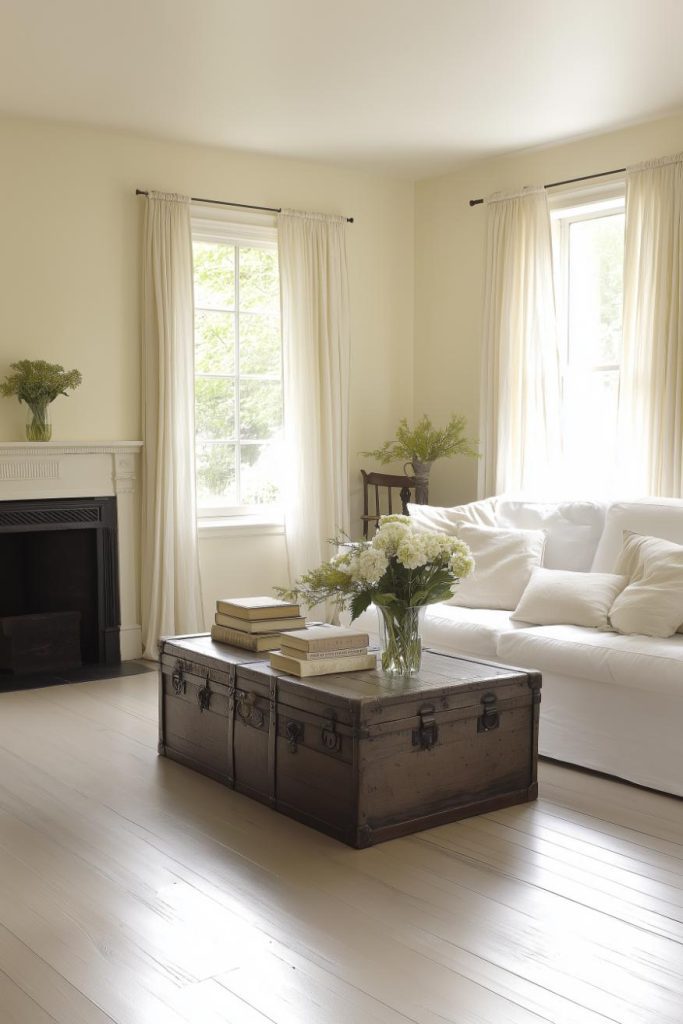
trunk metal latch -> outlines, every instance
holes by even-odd
[[[173,671],[171,678],[172,687],[176,696],[180,696],[181,693],[186,693],[186,682],[184,678],[185,665],[181,662],[177,662],[176,666]]]
[[[438,727],[434,714],[434,707],[430,705],[421,708],[419,712],[420,723],[418,727],[412,731],[412,745],[418,747],[422,750],[430,750],[436,743],[438,739]]]
[[[491,693],[486,693],[481,699],[483,710],[482,714],[477,720],[477,733],[492,731],[500,726],[500,716],[496,705],[497,699],[495,694]]]
[[[286,736],[289,742],[289,749],[291,753],[295,754],[298,748],[298,744],[303,738],[304,732],[304,728],[302,724],[296,721],[288,721],[286,728]]]
[[[323,726],[321,730],[321,742],[325,748],[333,752],[339,751],[341,747],[341,737],[336,730],[336,717],[333,709],[327,709],[328,719]]]
[[[209,709],[211,697],[211,692],[209,684],[209,677],[207,673],[205,686],[197,691],[197,701],[201,712]]]

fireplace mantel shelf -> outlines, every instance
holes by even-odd
[[[137,453],[143,446],[143,441],[97,441],[93,442],[81,441],[57,441],[39,442],[17,441],[12,442],[0,441],[0,457],[24,456],[53,456],[68,455],[109,454],[120,455]]]

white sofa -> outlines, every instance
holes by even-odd
[[[511,620],[509,611],[438,604],[428,607],[422,632],[425,647],[540,670],[543,678],[539,742],[540,754],[683,797],[683,632],[666,639],[611,633],[571,625],[529,626]],[[683,544],[683,500],[651,499],[605,505],[589,502],[538,503],[500,498],[459,508],[477,524],[525,529],[545,529],[547,534],[543,565],[548,568],[612,573],[622,545],[623,529]],[[377,629],[373,616],[365,612],[362,622],[375,634]]]

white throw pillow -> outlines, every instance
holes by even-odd
[[[609,612],[616,598],[629,582],[629,576],[612,574],[538,568],[533,571],[531,579],[510,619],[536,625],[553,625],[566,624],[606,630],[611,628],[608,618]]]
[[[520,529],[544,529],[547,533],[547,541],[544,556],[544,567],[551,569],[590,571],[597,546],[603,530],[605,519],[605,506],[595,502],[582,501],[542,502],[503,498],[499,497],[496,512],[496,526]]]
[[[644,536],[657,537],[678,544],[683,544],[683,499],[649,498],[631,502],[619,502],[612,505],[607,512],[604,531],[597,548],[591,571],[608,572],[618,572],[616,566],[623,548],[624,530]]]
[[[454,507],[441,507],[408,503],[408,510],[414,526],[418,529],[447,534],[451,536],[457,536],[459,526],[463,523],[467,523],[485,526],[496,526],[496,498],[490,498],[484,500]]]
[[[622,551],[616,566],[616,570],[631,577],[631,582],[616,599],[610,611],[609,617],[614,630],[624,634],[638,634],[662,638],[671,636],[683,625],[683,546],[655,537],[644,536],[625,530]]]
[[[458,537],[470,547],[476,564],[474,573],[459,584],[453,597],[446,604],[468,607],[511,610],[515,609],[534,569],[541,564],[546,540],[546,531],[502,529],[461,524],[457,532]]]

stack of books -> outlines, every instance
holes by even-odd
[[[345,628],[328,625],[315,625],[305,629],[288,632],[281,637],[280,652],[270,653],[270,661],[273,668],[301,677],[322,675],[372,669],[376,668],[376,655],[368,653],[369,635],[352,628]]]
[[[249,597],[251,598],[218,599],[214,625],[211,628],[212,640],[257,652],[266,652],[281,648],[282,630],[301,630],[306,624],[298,604],[284,601],[270,597]]]

